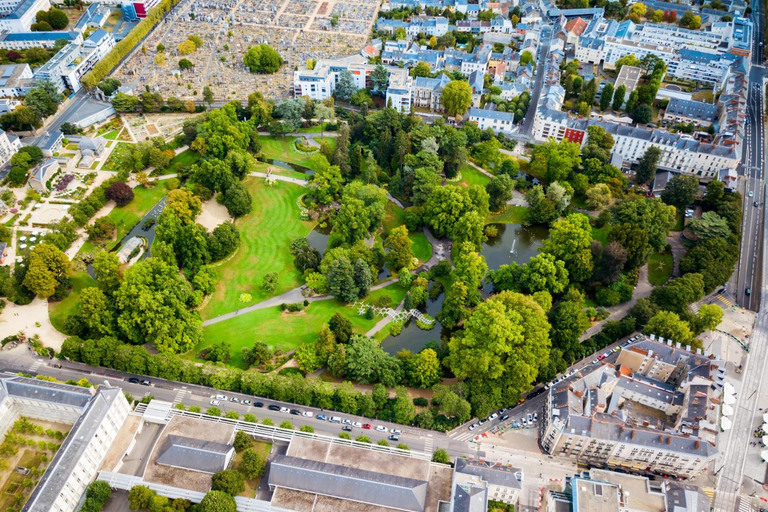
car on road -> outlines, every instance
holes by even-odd
[[[361,422],[359,422],[355,421],[351,423],[353,427],[361,428],[363,426]]]
[[[480,419],[479,422],[480,425],[482,425],[486,423],[487,421],[487,419]]]
[[[349,432],[352,431],[352,427],[348,425],[346,425],[342,427],[342,430],[345,431]]]
[[[291,409],[290,412],[291,415],[298,415],[298,416],[302,415],[302,412],[300,410],[296,409]]]
[[[402,433],[402,431],[401,430],[396,428],[392,428],[391,431],[392,434],[396,434],[398,435]]]
[[[352,421],[346,418],[344,418],[343,420],[342,418],[342,423],[347,424],[352,424]]]
[[[317,417],[317,419],[322,421],[326,421],[327,417],[323,414],[318,414]]]
[[[538,420],[538,416],[536,412],[535,414],[534,412],[533,421],[537,421]]]
[[[601,361],[606,358],[606,356],[605,354],[601,354],[598,356],[596,361]]]
[[[748,197],[753,197],[754,193],[754,192],[750,190],[748,193]]]
[[[254,407],[260,408],[264,407],[264,403],[262,402],[258,402],[258,401],[254,403]]]
[[[755,207],[759,207],[760,206],[760,202],[759,201],[755,201],[754,204]]]
[[[148,380],[142,380],[141,383],[141,385],[148,386],[152,385],[150,384],[152,383]]]
[[[388,439],[392,441],[399,441],[399,436],[393,434],[389,436]]]
[[[510,416],[506,414],[504,415],[500,418],[500,421],[503,422],[509,419]]]
[[[530,413],[528,413],[527,416],[527,421],[529,424],[533,422],[533,415]]]
[[[247,399],[244,399],[240,402],[244,405],[251,405],[252,403],[251,401]]]
[[[304,411],[303,414],[304,417],[310,417],[310,418],[314,416],[314,413],[310,411]]]
[[[130,383],[137,384],[139,383],[139,379],[137,378],[129,378],[128,381]]]
[[[597,359],[593,359],[591,363],[594,364],[598,363],[599,361],[599,359],[595,358]]]
[[[488,417],[488,421],[491,421],[497,418],[498,416],[498,414],[497,413],[493,413]]]
[[[749,296],[750,294],[751,296],[751,288],[748,287],[747,289],[746,287],[745,294]]]
[[[210,401],[210,405],[216,406],[220,405],[220,401],[214,399]]]
[[[524,427],[527,426],[527,422],[525,417],[522,417],[520,423],[521,421],[521,423]]]
[[[472,431],[479,426],[478,423],[473,423],[468,427],[470,431]]]
[[[279,406],[275,405],[269,405],[268,408],[269,410],[274,411],[280,411],[281,409]]]
[[[621,347],[620,346],[616,346],[612,351],[613,353],[614,351],[614,353],[619,351],[620,349],[621,351]]]
[[[239,403],[240,402],[239,398],[233,396],[230,401],[235,403]]]
[[[366,424],[368,423],[362,425],[363,430],[364,429],[368,429],[369,431],[372,427],[371,424]]]
[[[227,401],[228,399],[229,398],[225,395],[221,394],[217,394],[215,397],[215,399],[223,401]]]
[[[286,407],[280,407],[279,410],[282,413],[289,413],[290,411],[290,409]]]
[[[376,427],[376,431],[382,432],[386,432],[389,430],[385,427],[380,425]]]

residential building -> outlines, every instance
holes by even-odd
[[[104,384],[90,389],[15,376],[0,377],[0,433],[5,432],[19,416],[50,421],[74,424],[54,457],[44,475],[32,492],[23,508],[23,512],[74,512],[81,500],[88,485],[92,481],[130,411],[130,407],[121,389]]]
[[[407,69],[397,68],[392,68],[388,70],[389,72],[389,81],[386,93],[386,105],[391,106],[401,112],[408,113],[411,111],[411,100],[412,96],[413,80]]]
[[[441,16],[436,17],[422,16],[416,16],[411,19],[410,24],[405,28],[408,35],[415,37],[420,34],[424,34],[428,36],[432,36],[439,37],[447,33],[449,29],[448,19]]]
[[[453,499],[454,505],[453,512],[460,512],[461,508],[455,506],[456,499],[461,499],[463,494],[470,496],[485,496],[483,507],[487,507],[487,500],[506,503],[518,508],[523,479],[523,473],[522,469],[498,463],[493,463],[462,458],[456,458],[453,480]]]
[[[475,71],[479,71],[484,74],[486,73],[492,52],[492,45],[483,44],[477,51],[471,54],[467,54],[461,64],[461,73],[466,76],[468,76]]]
[[[441,101],[442,91],[451,80],[444,74],[440,74],[438,78],[433,78],[419,77],[415,78],[413,86],[413,106],[419,108],[425,108],[435,112],[442,112],[443,108]]]
[[[62,146],[64,136],[62,132],[57,130],[52,132],[46,131],[38,142],[38,146],[41,150],[44,156],[51,158],[53,154],[59,152]]]
[[[30,32],[32,23],[36,22],[35,16],[39,10],[47,11],[51,8],[51,4],[49,0],[20,0],[11,7],[12,2],[4,2],[0,8],[0,31],[21,32]]]
[[[468,112],[470,122],[475,122],[482,131],[490,127],[494,132],[508,134],[513,133],[516,129],[514,114],[510,113],[493,110],[474,108],[470,108]]]
[[[107,21],[110,15],[110,9],[108,6],[97,3],[93,3],[88,6],[79,19],[74,28],[75,31],[83,33],[89,28],[102,28]]]
[[[534,121],[533,134],[534,139],[542,142],[552,139],[558,142],[565,140],[576,143],[580,145],[586,142],[586,129],[588,125],[588,120],[572,118],[565,112],[558,110],[545,107],[541,107],[536,112]]]
[[[671,98],[663,114],[663,121],[670,123],[691,123],[701,127],[707,127],[713,124],[717,119],[717,106],[710,104],[696,101]]]
[[[0,129],[0,168],[4,167],[10,160],[13,155],[18,152],[20,145],[18,137],[14,134],[9,134],[3,130]]]
[[[75,92],[81,89],[80,78],[94,67],[96,63],[109,53],[115,44],[112,34],[102,29],[97,29],[89,38],[84,41],[82,46],[71,44],[66,46],[45,64],[36,70],[34,77],[38,80],[50,80],[60,93],[68,90]]]
[[[593,37],[581,37],[574,43],[575,57],[580,63],[593,63],[600,62],[603,56],[605,43],[604,39]]]
[[[564,27],[563,27],[567,35],[567,44],[575,44],[586,29],[588,25],[587,21],[580,17],[577,17],[565,23]]]
[[[623,65],[620,70],[613,88],[617,89],[622,85],[624,85],[626,89],[626,97],[628,97],[632,91],[636,88],[642,74],[642,70],[638,67]]]
[[[637,341],[622,350],[615,364],[598,363],[588,366],[550,388],[547,407],[543,413],[541,445],[544,450],[553,455],[572,459],[579,463],[599,468],[615,468],[642,474],[655,473],[689,478],[703,472],[717,457],[717,423],[725,369],[723,361],[708,353],[691,352],[689,348],[660,338]]]
[[[160,0],[123,0],[122,6],[125,13],[127,9],[131,15],[137,19],[141,19],[145,18],[148,12],[160,2]]]
[[[36,85],[33,76],[32,70],[28,64],[13,64],[9,65],[4,65],[0,66],[0,97],[7,98],[13,98],[24,97],[30,89]]]
[[[60,167],[58,161],[52,158],[49,158],[39,163],[36,167],[32,169],[28,182],[28,186],[37,192],[41,193],[48,191],[48,181],[59,171]]]
[[[43,32],[12,32],[5,30],[0,35],[0,48],[7,49],[21,50],[36,47],[48,48],[49,49],[54,47],[57,41],[65,40],[69,43],[76,44],[82,44],[83,40],[81,32],[73,31],[63,32],[59,31]]]

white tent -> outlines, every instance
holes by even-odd
[[[735,389],[732,384],[730,384],[727,380],[724,385],[724,390],[725,394],[730,395],[736,394],[735,393]]]
[[[729,418],[725,417],[721,417],[721,428],[725,431],[730,430],[732,426],[732,422]]]
[[[722,410],[722,415],[731,417],[734,413],[733,407],[730,405],[724,404]]]
[[[766,413],[763,415],[763,419],[764,423],[768,423],[768,413]]]
[[[763,436],[762,441],[764,445],[764,446],[768,446],[768,436]]]
[[[761,456],[764,462],[768,462],[768,450],[764,450],[761,452]]]
[[[736,399],[733,395],[727,394],[725,394],[724,397],[724,403],[728,405],[732,405],[736,403]]]
[[[764,423],[761,428],[763,432],[768,432],[768,423]]]

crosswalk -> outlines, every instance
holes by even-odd
[[[479,432],[475,432],[464,430],[465,431],[459,430],[450,434],[449,437],[455,440],[460,441],[468,441],[481,434],[477,433]]]
[[[734,304],[721,294],[719,294],[715,297],[728,307],[733,306],[733,305]]]
[[[182,401],[187,392],[186,387],[183,387],[177,391],[176,395],[173,401],[174,404],[179,403]]]
[[[42,359],[38,359],[37,361],[30,366],[29,371],[32,372],[36,372],[41,365],[43,364],[43,360]]]
[[[432,453],[433,442],[433,438],[431,434],[430,433],[425,440],[424,451],[426,453]]]
[[[714,499],[715,489],[710,487],[704,487],[703,489],[702,487],[702,492],[709,498],[710,502],[710,503],[714,503]]]
[[[754,509],[752,505],[752,499],[739,496],[738,499],[739,504],[738,507],[738,512],[754,512]]]

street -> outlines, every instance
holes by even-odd
[[[550,46],[553,29],[551,26],[547,25],[542,28],[540,36],[541,47],[539,50],[539,55],[534,82],[534,87],[528,109],[525,119],[518,132],[517,136],[531,139],[536,110],[538,109],[544,80],[543,79],[546,66],[546,59],[549,53]]]

